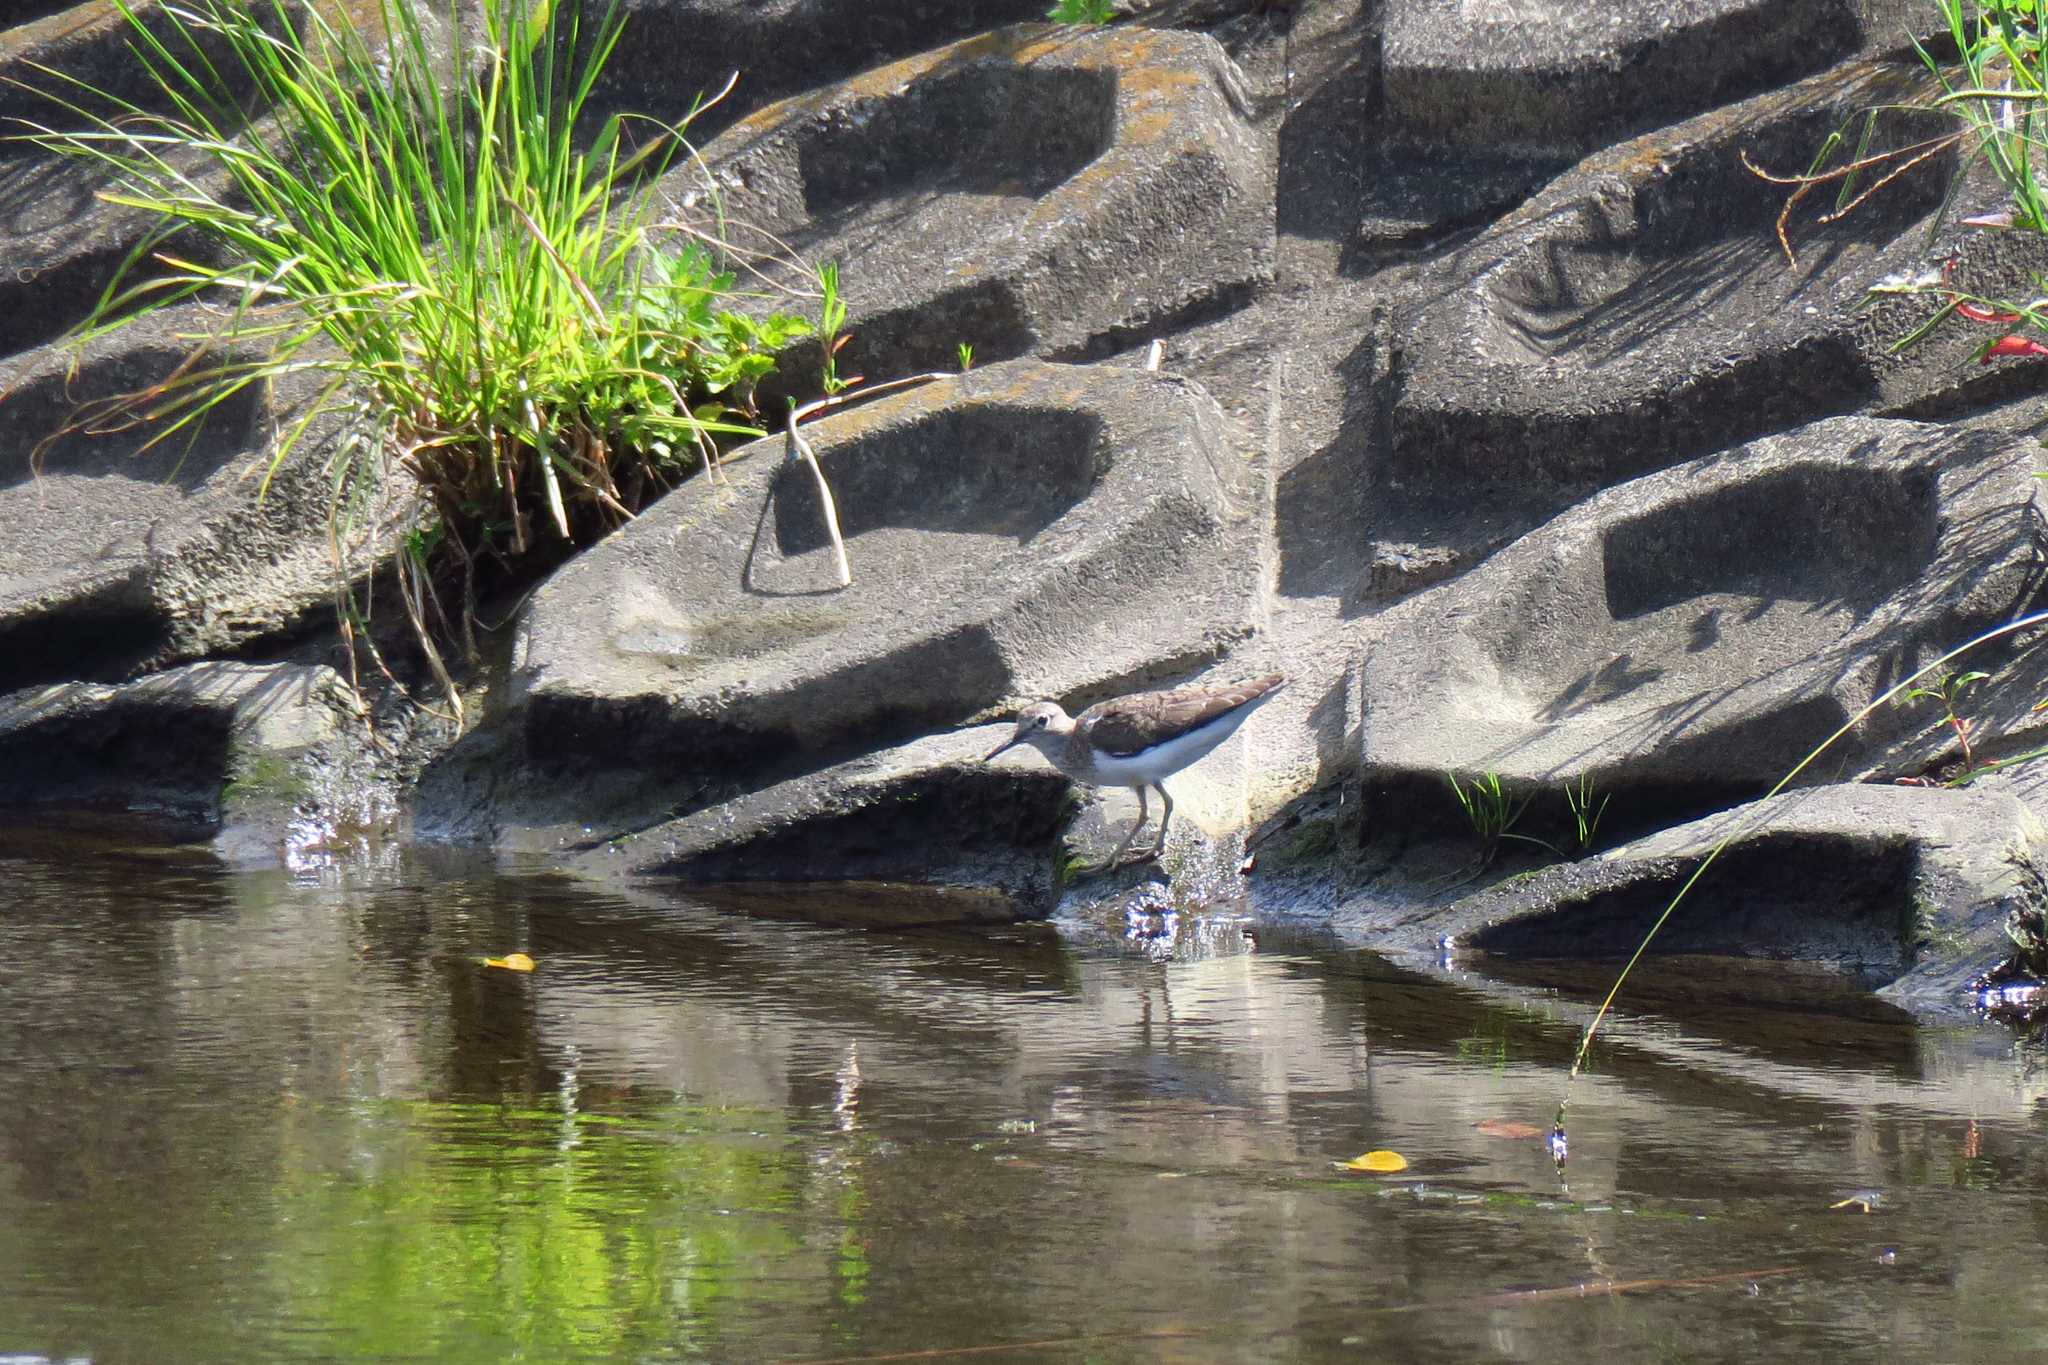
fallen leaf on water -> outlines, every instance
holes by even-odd
[[[519,972],[532,972],[536,965],[535,961],[525,953],[516,952],[503,957],[488,957],[483,960],[484,966]]]
[[[1519,1140],[1540,1136],[1543,1130],[1536,1126],[1516,1121],[1500,1119],[1489,1119],[1477,1122],[1473,1125],[1477,1131],[1485,1135],[1499,1138]]]
[[[1406,1169],[1409,1164],[1405,1157],[1394,1151],[1385,1149],[1374,1149],[1350,1161],[1333,1163],[1337,1168],[1383,1174],[1395,1173]]]

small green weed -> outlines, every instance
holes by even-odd
[[[1960,927],[1944,920],[1938,907],[1924,891],[1916,891],[1909,910],[1909,922],[1906,927],[1908,946],[1917,946],[1934,956],[1953,958],[1959,956],[1968,946],[1967,936]]]
[[[837,354],[851,339],[851,334],[844,331],[849,309],[840,290],[838,265],[832,261],[817,265],[815,272],[820,291],[820,313],[818,332],[823,348],[822,389],[828,397],[838,395],[861,382],[862,376],[841,377],[837,369]]]
[[[1086,26],[1101,26],[1111,23],[1115,17],[1113,0],[1057,0],[1056,4],[1047,13],[1047,18],[1056,23]]]
[[[1988,679],[1990,675],[1982,670],[1957,673],[1944,670],[1927,686],[1911,688],[1906,694],[1906,700],[1933,700],[1941,705],[1946,723],[1956,736],[1962,758],[1961,777],[1965,778],[1979,767],[1972,746],[1974,719],[1960,714],[1960,705],[1964,693],[1973,686]]]

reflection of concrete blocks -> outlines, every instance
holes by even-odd
[[[1440,790],[1442,772],[1493,773],[1529,786],[1590,777],[1603,788],[1690,785],[1697,791],[1762,790],[1880,693],[1934,655],[2023,610],[2041,588],[2042,524],[2030,454],[2018,444],[1911,423],[1839,418],[1616,487],[1537,529],[1465,576],[1390,609],[1362,670],[1363,757],[1368,783],[1409,780]],[[1851,767],[1920,718],[1893,707],[1869,719],[1830,756],[1826,771]]]
[[[1183,382],[1134,370],[1011,363],[880,400],[814,426],[814,440],[847,534],[854,583],[839,590],[809,469],[783,460],[781,440],[762,441],[730,466],[731,486],[700,479],[682,487],[543,585],[522,621],[516,664],[529,754],[550,765],[701,780],[779,764],[806,752],[880,747],[1032,696],[1090,700],[1123,682],[1172,676],[1218,655],[1249,631],[1257,595],[1257,559],[1238,483],[1243,468],[1214,401]]]
[[[805,260],[837,260],[852,307],[853,342],[841,362],[875,377],[952,365],[960,342],[987,360],[1029,354],[1066,360],[1121,347],[1201,310],[1231,306],[1272,274],[1273,218],[1271,153],[1254,132],[1231,60],[1207,37],[1168,31],[1078,31],[1029,26],[999,31],[873,70],[819,94],[778,104],[741,122],[704,150],[710,181],[695,163],[672,172],[662,187],[689,220],[710,224],[715,209],[736,246],[757,247],[768,232]]]

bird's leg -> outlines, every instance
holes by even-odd
[[[1113,853],[1097,870],[1108,871],[1116,868],[1138,834],[1149,821],[1146,791],[1142,785],[1133,789],[1139,794],[1140,812],[1138,820]]]
[[[1156,840],[1146,857],[1157,858],[1164,850],[1168,827],[1173,811],[1173,800],[1162,783],[1155,784],[1164,804],[1164,809]]]

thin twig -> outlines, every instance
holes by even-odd
[[[1796,255],[1789,241],[1788,224],[1796,207],[1815,187],[1848,178],[1903,157],[1907,158],[1847,204],[1824,217],[1823,222],[1836,221],[1903,174],[1957,143],[1964,134],[1960,132],[1859,158],[1828,171],[1789,175],[1768,171],[1753,160],[1746,149],[1739,153],[1739,159],[1752,174],[1770,183],[1796,187],[1783,206],[1775,224],[1777,239],[1789,265],[1797,267]]]
[[[432,592],[431,584],[424,581],[425,569],[414,561],[409,549],[401,545],[398,555],[397,579],[401,599],[429,667],[448,699],[458,731],[465,727],[464,709],[459,692],[438,649],[434,644],[425,617],[425,594]]]
[[[1713,1273],[1700,1276],[1625,1280],[1600,1279],[1572,1285],[1498,1292],[1466,1299],[1442,1300],[1396,1305],[1377,1310],[1379,1315],[1453,1311],[1476,1308],[1492,1308],[1570,1299],[1609,1297],[1646,1292],[1705,1288],[1798,1274],[1800,1266],[1782,1265],[1756,1269]]]
[[[813,475],[820,501],[822,515],[834,552],[837,577],[841,588],[850,587],[853,579],[832,493],[811,445],[797,430],[799,415],[804,409],[790,408],[786,429],[789,459],[801,458],[807,463]]]
[[[1033,1350],[1044,1350],[1130,1341],[1186,1339],[1203,1335],[1200,1331],[1178,1328],[1159,1328],[1071,1337],[948,1348],[934,1348],[868,1355],[821,1358],[799,1358],[782,1361],[776,1365],[880,1365],[890,1362],[945,1359]]]
[[[786,458],[801,459],[810,467],[819,495],[823,519],[833,548],[840,588],[850,587],[853,579],[832,493],[811,445],[797,430],[798,424],[814,414],[895,389],[937,380],[958,377],[950,372],[933,371],[866,386],[859,389],[826,396],[790,409],[786,423]]]

